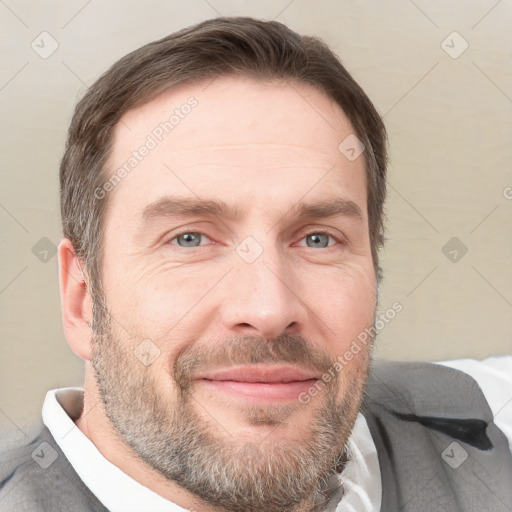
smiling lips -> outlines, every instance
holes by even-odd
[[[203,383],[214,391],[231,394],[240,398],[268,401],[289,401],[298,399],[300,393],[306,391],[321,377],[318,373],[290,366],[252,365],[225,369],[197,376],[196,381]]]

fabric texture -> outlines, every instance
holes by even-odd
[[[52,436],[48,429],[43,425],[39,434],[28,443],[1,455],[0,466],[0,512],[109,512],[82,482]]]
[[[377,448],[383,490],[381,512],[396,512],[400,510],[411,512],[479,512],[483,510],[495,512],[510,512],[512,508],[512,460],[506,436],[493,424],[493,416],[485,397],[474,379],[461,371],[429,363],[376,361],[367,383],[362,412],[366,419]]]
[[[494,424],[492,413],[482,392],[474,379],[458,370],[428,363],[374,361],[366,387],[362,411],[377,450],[382,486],[382,503],[380,512],[439,512],[474,512],[478,511],[505,512],[512,510],[512,461],[506,437]],[[2,454],[0,460],[0,511],[33,512],[103,512],[108,511],[82,481],[46,427],[28,443]],[[328,510],[346,512],[348,504],[343,499]]]

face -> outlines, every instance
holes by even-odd
[[[108,171],[119,178],[109,181],[102,273],[106,309],[96,308],[93,368],[107,416],[121,439],[147,464],[206,503],[228,510],[284,510],[324,500],[345,456],[344,446],[358,413],[372,346],[363,347],[346,366],[336,363],[360,333],[374,324],[376,284],[368,231],[364,155],[350,162],[337,148],[354,131],[342,110],[322,93],[305,84],[272,83],[226,76],[209,83],[177,86],[139,108],[129,111],[118,125]]]

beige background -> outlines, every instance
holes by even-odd
[[[391,164],[389,173],[388,242],[381,261],[386,275],[381,291],[382,311],[398,300],[404,310],[381,331],[376,354],[390,358],[436,360],[510,353],[512,349],[512,68],[511,2],[494,0],[466,2],[426,1],[260,1],[206,0],[129,2],[4,0],[0,2],[0,104],[2,109],[0,215],[1,230],[0,304],[1,326],[0,365],[0,427],[10,427],[38,415],[47,388],[81,384],[82,363],[67,347],[61,328],[56,256],[43,263],[32,251],[44,236],[56,245],[59,240],[58,168],[67,128],[76,100],[110,64],[132,49],[183,27],[219,15],[248,15],[281,21],[297,31],[321,36],[338,54],[384,116],[390,135]],[[58,42],[58,49],[45,60],[30,47],[44,30]],[[470,46],[457,59],[447,55],[441,43],[456,30]],[[469,250],[454,263],[441,250],[453,236]],[[451,35],[445,42],[453,56],[461,51],[465,41]]]

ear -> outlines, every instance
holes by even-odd
[[[60,241],[58,249],[59,271],[59,278],[62,318],[65,337],[72,350],[80,357],[85,360],[90,360],[92,352],[92,330],[90,326],[92,322],[92,299],[88,284],[89,280],[85,274],[84,265],[81,265],[70,240],[65,238]]]

